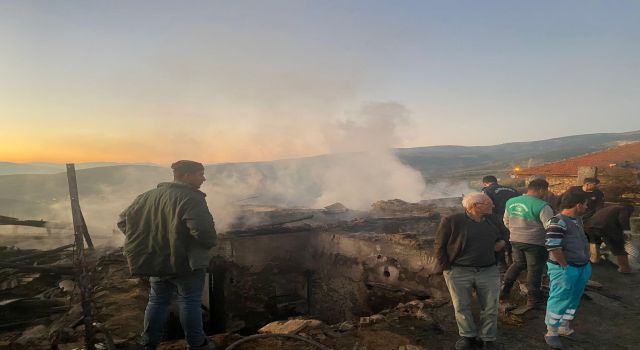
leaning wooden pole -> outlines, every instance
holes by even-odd
[[[74,226],[75,247],[76,251],[74,258],[74,264],[76,268],[76,274],[81,295],[81,301],[83,313],[85,329],[85,349],[90,350],[95,350],[95,333],[93,327],[93,323],[91,305],[91,295],[90,276],[85,259],[84,238],[89,237],[81,210],[79,202],[75,168],[74,164],[71,163],[66,165],[73,222]],[[89,238],[88,242],[92,250],[93,246]]]

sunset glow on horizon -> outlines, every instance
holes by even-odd
[[[404,1],[375,3],[364,1],[335,2],[293,1],[139,2],[45,2],[4,1],[0,3],[0,39],[4,44],[0,62],[0,162],[145,162],[165,164],[184,157],[208,163],[262,161],[362,150],[371,143],[361,142],[346,148],[336,142],[336,135],[347,132],[381,138],[375,118],[392,118],[393,136],[378,143],[394,147],[412,147],[436,145],[484,145],[544,139],[579,134],[639,130],[640,42],[639,2],[566,2],[542,1],[533,3]]]

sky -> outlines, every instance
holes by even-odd
[[[394,132],[380,144],[401,147],[440,145],[487,145],[590,133],[640,130],[640,44],[640,1],[306,1],[302,0],[282,1],[7,1],[0,1],[0,162],[82,162],[97,161],[169,163],[176,159],[194,159],[209,163],[270,160],[355,150],[336,146],[335,135],[364,129],[384,117]]]

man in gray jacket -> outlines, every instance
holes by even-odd
[[[169,183],[161,183],[157,187],[138,196],[131,205],[120,214],[118,227],[125,235],[124,251],[132,274],[150,277],[151,288],[147,307],[145,313],[142,345],[147,349],[156,349],[162,338],[171,300],[177,290],[180,311],[180,321],[191,349],[215,349],[214,345],[208,341],[203,329],[201,308],[206,269],[209,264],[208,252],[216,243],[216,233],[213,219],[205,200],[205,194],[198,190],[205,180],[203,164],[185,159],[172,164],[174,181]]]

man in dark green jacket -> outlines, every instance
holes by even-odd
[[[177,291],[180,310],[180,319],[187,341],[192,349],[215,349],[214,345],[209,342],[203,330],[201,308],[206,269],[209,264],[208,252],[216,243],[216,234],[213,218],[208,208],[204,193],[198,190],[205,180],[203,164],[185,159],[172,164],[175,181],[168,183],[161,183],[157,187],[138,196],[131,205],[120,214],[118,227],[125,235],[124,251],[132,274],[150,277],[151,290],[145,314],[142,342],[146,349],[155,349],[162,339],[169,306],[174,293]]]

